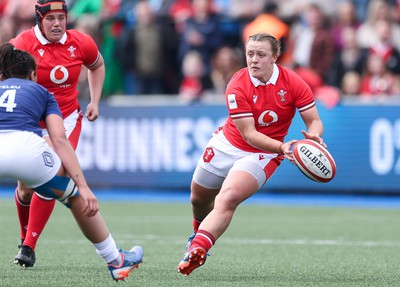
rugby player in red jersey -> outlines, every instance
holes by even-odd
[[[53,93],[61,110],[66,134],[74,149],[77,147],[82,125],[82,114],[78,99],[78,92],[77,88],[79,76],[83,65],[88,68],[88,78],[91,100],[86,108],[85,115],[90,122],[97,119],[99,115],[99,104],[105,76],[105,68],[103,58],[94,40],[88,35],[75,30],[67,30],[67,6],[64,0],[38,0],[35,9],[37,23],[32,29],[21,32],[18,36],[10,41],[16,48],[29,52],[37,61],[37,82]],[[37,242],[53,210],[55,203],[54,199],[46,198],[35,193],[19,182],[15,194],[15,200],[20,223],[20,230],[21,246],[25,246],[16,256],[15,263],[24,264],[25,268],[35,265],[35,255],[34,251]],[[43,135],[50,145],[52,144],[45,129]]]
[[[325,145],[321,137],[324,129],[310,88],[294,71],[276,64],[280,51],[280,42],[269,34],[261,33],[250,36],[246,44],[246,57],[247,67],[240,70],[233,76],[226,90],[226,103],[229,115],[224,125],[213,134],[194,172],[191,187],[191,199],[194,233],[189,238],[186,251],[177,269],[180,273],[187,275],[205,263],[208,252],[215,242],[227,229],[238,205],[256,193],[274,173],[284,158],[294,162],[293,154],[290,148],[297,140],[284,141],[296,111],[299,111],[308,131],[301,131],[305,137]]]

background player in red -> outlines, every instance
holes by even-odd
[[[246,57],[247,67],[240,70],[233,76],[226,90],[226,99],[229,115],[224,126],[214,133],[196,167],[191,184],[191,202],[192,206],[194,234],[189,238],[187,249],[178,267],[178,271],[185,275],[189,275],[194,269],[204,264],[208,252],[215,242],[227,230],[237,206],[257,192],[272,175],[285,157],[293,163],[293,155],[290,149],[296,140],[284,141],[293,118],[298,109],[308,131],[301,131],[305,137],[316,141],[325,146],[321,137],[324,129],[317,110],[312,92],[308,85],[290,69],[275,64],[280,54],[280,43],[276,38],[268,34],[263,33],[250,36],[246,44]]]
[[[38,64],[37,71],[37,81],[54,94],[62,113],[66,134],[74,149],[76,149],[81,131],[82,119],[81,109],[78,100],[78,78],[83,64],[88,68],[88,78],[90,90],[91,100],[86,109],[85,115],[90,122],[96,120],[99,114],[99,105],[105,74],[105,68],[103,59],[94,40],[89,35],[73,30],[66,30],[67,24],[67,7],[64,0],[38,0],[35,9],[37,24],[31,29],[23,32],[10,41],[16,48],[29,52],[36,60]],[[35,193],[19,182],[15,195],[15,200],[20,223],[20,234],[22,245],[30,247],[20,251],[32,251],[17,259],[15,263],[25,264],[26,268],[35,264],[35,255],[34,251],[37,242],[53,210],[55,203],[54,199],[46,198]],[[45,130],[43,135],[50,145],[52,144]]]

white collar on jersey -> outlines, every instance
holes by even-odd
[[[34,31],[36,37],[42,45],[51,44],[53,43],[51,42],[44,37],[39,28],[37,24],[36,26],[35,24]],[[65,43],[67,39],[67,33],[64,33],[64,34],[58,43],[65,44]]]
[[[266,85],[271,84],[275,85],[277,81],[279,74],[279,70],[276,64],[274,64],[273,67],[273,72],[270,78],[267,83],[262,82],[258,79],[257,79],[250,74],[250,71],[249,74],[250,78],[254,86],[257,87],[260,85]]]

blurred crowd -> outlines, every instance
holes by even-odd
[[[281,41],[282,49],[279,64],[293,68],[311,87],[317,99],[321,99],[329,106],[334,106],[342,97],[351,96],[366,98],[400,96],[400,0],[177,0],[67,0],[69,11],[68,18],[69,28],[86,32],[95,39],[104,57],[107,70],[103,96],[116,94],[133,95],[178,95],[183,101],[190,102],[205,100],[216,100],[224,98],[224,90],[233,73],[245,66],[243,46],[249,35],[262,31],[272,34]],[[23,30],[31,28],[35,23],[34,6],[37,0],[0,0],[0,34],[1,42],[7,41]],[[82,97],[88,96],[84,69],[80,87]]]

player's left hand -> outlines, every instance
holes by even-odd
[[[327,147],[325,143],[321,137],[320,138],[319,134],[309,133],[303,130],[302,129],[302,133],[306,139],[309,139],[315,141],[320,144],[326,148],[327,148]]]
[[[79,197],[83,200],[84,204],[83,208],[82,213],[89,217],[91,217],[95,215],[99,210],[98,202],[96,197],[95,196],[91,191],[89,188],[83,188],[79,189]]]
[[[93,103],[89,103],[86,109],[85,115],[90,122],[94,121],[98,118],[99,114],[99,109],[98,105]]]
[[[286,159],[288,159],[291,163],[295,165],[295,162],[293,154],[292,147],[297,141],[298,140],[290,140],[290,141],[282,143],[281,148],[281,150]]]

